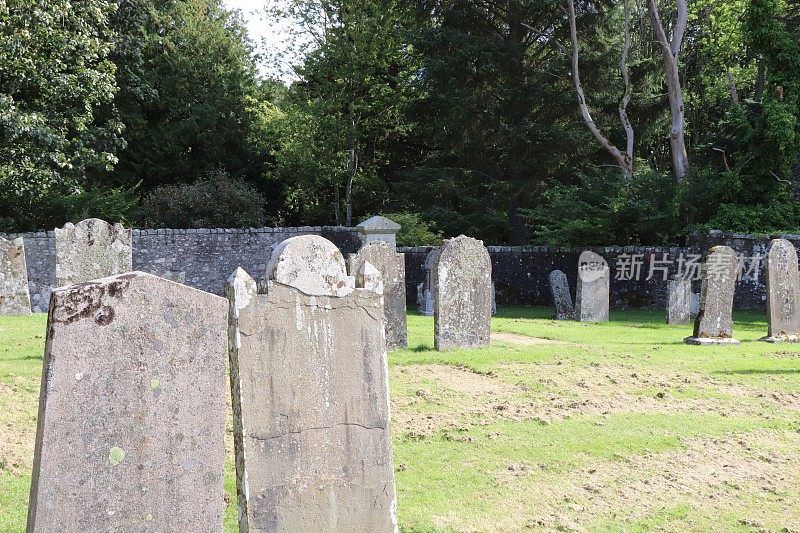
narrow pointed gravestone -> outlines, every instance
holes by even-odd
[[[766,259],[766,282],[768,323],[769,327],[768,336],[760,340],[768,342],[797,342],[800,338],[800,274],[798,270],[798,258],[796,250],[792,243],[784,239],[774,239],[772,243]]]
[[[482,242],[462,235],[456,238],[447,240],[434,256],[434,262],[432,267],[435,335],[435,348],[440,351],[461,348],[478,348],[490,345],[491,316],[492,268],[490,256]]]
[[[351,254],[348,262],[351,275],[356,275],[363,265],[368,261],[382,274],[384,290],[384,308],[386,319],[385,325],[387,349],[391,350],[407,347],[407,341],[405,266],[405,256],[396,252],[395,247],[385,242],[375,241],[366,244],[355,254]]]
[[[28,279],[24,245],[23,238],[18,238],[12,241],[0,237],[0,315],[27,315],[31,313]]]
[[[702,268],[702,286],[700,298],[700,307],[694,325],[694,335],[685,339],[686,344],[701,345],[725,344],[736,345],[740,343],[733,338],[732,325],[732,312],[735,286],[739,268],[739,261],[733,249],[726,246],[715,246],[708,253]]]
[[[692,309],[692,300],[691,279],[681,277],[681,278],[668,281],[667,288],[668,294],[667,317],[667,323],[674,325],[682,325],[691,323]]]
[[[575,319],[581,322],[605,322],[609,320],[610,269],[604,258],[596,253],[588,251],[582,253],[579,259],[578,277],[576,293],[575,312]]]
[[[139,271],[58,289],[52,292],[43,367],[36,442],[28,519],[28,532],[128,531],[221,532],[224,501],[226,339],[227,305],[225,299]]]
[[[554,270],[548,275],[551,298],[554,307],[556,320],[574,320],[574,309],[567,278],[564,272],[558,270]]]
[[[225,289],[230,303],[231,378],[240,530],[253,532],[344,531],[358,533],[397,531],[396,504],[389,426],[388,378],[380,272],[365,261],[355,279],[346,274],[344,258],[333,244],[319,236],[293,238],[276,248],[268,269],[266,286],[259,287],[241,267],[230,278]]]
[[[132,231],[119,224],[112,225],[100,219],[87,219],[76,224],[68,223],[62,228],[55,229],[56,257],[56,286],[61,287],[81,283],[100,278],[132,271]]]

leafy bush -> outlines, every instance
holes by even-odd
[[[720,206],[716,216],[706,223],[697,227],[704,229],[714,229],[742,233],[764,234],[785,233],[800,233],[800,202],[791,202],[763,205],[745,206],[733,204],[724,204]]]
[[[226,227],[258,227],[265,224],[264,199],[254,187],[241,181],[233,180],[223,170],[211,173],[194,184],[173,185],[156,187],[143,200],[138,212],[139,223],[144,227],[193,228]]]
[[[391,213],[384,216],[401,225],[401,229],[396,236],[398,246],[439,246],[443,242],[442,233],[436,230],[433,224],[424,220],[417,214],[406,212],[399,213]]]

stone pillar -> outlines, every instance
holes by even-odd
[[[241,267],[230,277],[226,289],[230,304],[231,379],[240,531],[345,531],[359,533],[397,531],[396,504],[389,424],[388,373],[382,299],[380,273],[366,260],[355,279],[346,273],[344,258],[333,244],[318,236],[290,238],[274,251],[267,273],[268,282],[260,288]]]
[[[691,280],[686,278],[681,278],[668,281],[667,288],[668,292],[667,323],[674,325],[683,325],[691,323],[692,311],[692,301]]]
[[[587,251],[581,254],[579,261],[575,308],[575,319],[581,322],[605,322],[609,320],[610,269],[604,258],[592,252]]]
[[[707,254],[702,269],[702,286],[700,298],[700,308],[694,324],[694,335],[685,339],[686,344],[699,345],[727,344],[734,345],[740,344],[732,336],[732,315],[733,301],[736,281],[739,270],[739,261],[735,253],[729,246],[714,246]]]
[[[356,275],[367,262],[373,265],[381,273],[383,280],[384,309],[386,320],[385,326],[387,349],[392,350],[407,347],[406,293],[405,274],[405,255],[395,252],[395,247],[385,242],[376,241],[365,244],[356,254],[350,254],[348,261],[350,275]]]
[[[27,531],[47,533],[57,531],[120,531],[221,532],[223,527],[226,394],[227,306],[226,299],[140,272],[134,272],[58,289],[52,293],[44,358]]]
[[[800,274],[798,270],[798,258],[796,250],[792,243],[784,239],[774,239],[771,244],[766,260],[765,268],[766,272],[767,309],[769,329],[767,337],[760,339],[767,342],[797,342],[800,337]]]
[[[31,311],[27,269],[23,239],[19,238],[10,241],[0,237],[0,315],[29,315]]]
[[[55,230],[56,255],[56,287],[60,287],[87,282],[91,280],[132,271],[132,231],[119,224],[112,225],[100,219],[87,219],[76,224],[68,223],[63,228]]]
[[[554,270],[548,276],[551,299],[554,307],[556,320],[574,320],[575,314],[569,286],[565,273],[559,270]]]
[[[489,254],[482,242],[462,235],[456,238],[447,240],[435,255],[432,271],[433,279],[434,320],[435,328],[435,346],[438,351],[460,348],[477,348],[489,346],[491,325],[491,282],[492,266]]]
[[[384,242],[396,247],[396,233],[401,229],[400,225],[389,219],[381,216],[375,216],[361,223],[357,226],[361,233],[362,244],[366,244],[374,241]]]

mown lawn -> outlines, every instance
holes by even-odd
[[[503,309],[493,322],[494,339],[491,349],[438,353],[433,351],[432,318],[409,316],[410,349],[390,354],[392,424],[400,525],[405,531],[476,531],[532,529],[570,531],[800,531],[800,346],[757,343],[767,328],[760,314],[736,314],[735,335],[743,344],[737,347],[693,347],[681,343],[692,327],[664,325],[662,312],[615,312],[607,325],[550,321],[548,309]],[[45,315],[0,320],[0,532],[24,530],[34,437]],[[235,532],[235,489],[230,458],[226,486],[231,501],[226,516],[226,530]]]

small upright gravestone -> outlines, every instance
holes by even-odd
[[[354,277],[347,276],[344,259],[333,244],[321,237],[291,238],[273,252],[265,286],[260,287],[241,267],[229,278],[226,290],[230,304],[230,360],[240,530],[267,532],[313,531],[396,532],[396,505],[390,435],[387,358],[385,345],[380,273],[365,260]]]
[[[609,320],[610,269],[604,258],[597,254],[588,251],[582,253],[579,260],[578,276],[575,307],[575,319],[581,322],[604,322]]]
[[[492,268],[490,256],[482,242],[465,236],[461,236],[446,241],[435,256],[432,270],[433,286],[435,337],[435,346],[438,351],[459,348],[476,348],[488,346],[490,342],[491,316],[491,278]]]
[[[425,282],[419,285],[417,295],[419,312],[424,316],[434,316],[434,303],[433,290],[434,266],[441,251],[441,247],[432,250],[428,253],[425,260],[424,267],[426,277]]]
[[[28,515],[28,532],[79,531],[222,531],[224,503],[226,340],[227,305],[225,299],[139,271],[58,289],[52,292],[43,368],[33,472]]]
[[[760,340],[768,342],[798,342],[800,338],[800,274],[798,270],[798,258],[796,250],[792,243],[784,239],[774,239],[772,243],[766,259],[766,282],[768,323],[769,327],[768,336]]]
[[[683,277],[668,281],[667,288],[668,292],[667,323],[674,325],[684,325],[690,323],[692,315],[692,301],[691,280],[687,278]]]
[[[27,315],[31,313],[28,279],[23,238],[18,238],[12,241],[0,237],[0,315]]]
[[[551,298],[555,311],[555,320],[573,320],[575,316],[574,309],[567,278],[564,272],[558,270],[554,270],[548,275]]]
[[[695,320],[693,336],[685,339],[685,343],[696,345],[729,344],[734,345],[740,343],[732,337],[732,311],[735,287],[739,266],[739,261],[735,253],[729,246],[715,246],[708,253],[702,268],[702,285],[699,311]]]
[[[87,219],[76,224],[68,223],[62,228],[55,229],[56,259],[56,287],[62,287],[127,272],[132,270],[132,231],[119,224],[112,225],[100,219]]]
[[[382,274],[383,282],[384,307],[386,322],[385,326],[387,349],[391,350],[407,347],[407,341],[405,267],[405,256],[396,252],[395,247],[385,242],[373,241],[362,246],[358,253],[349,255],[349,270],[351,275],[356,275],[367,261],[376,268]]]

